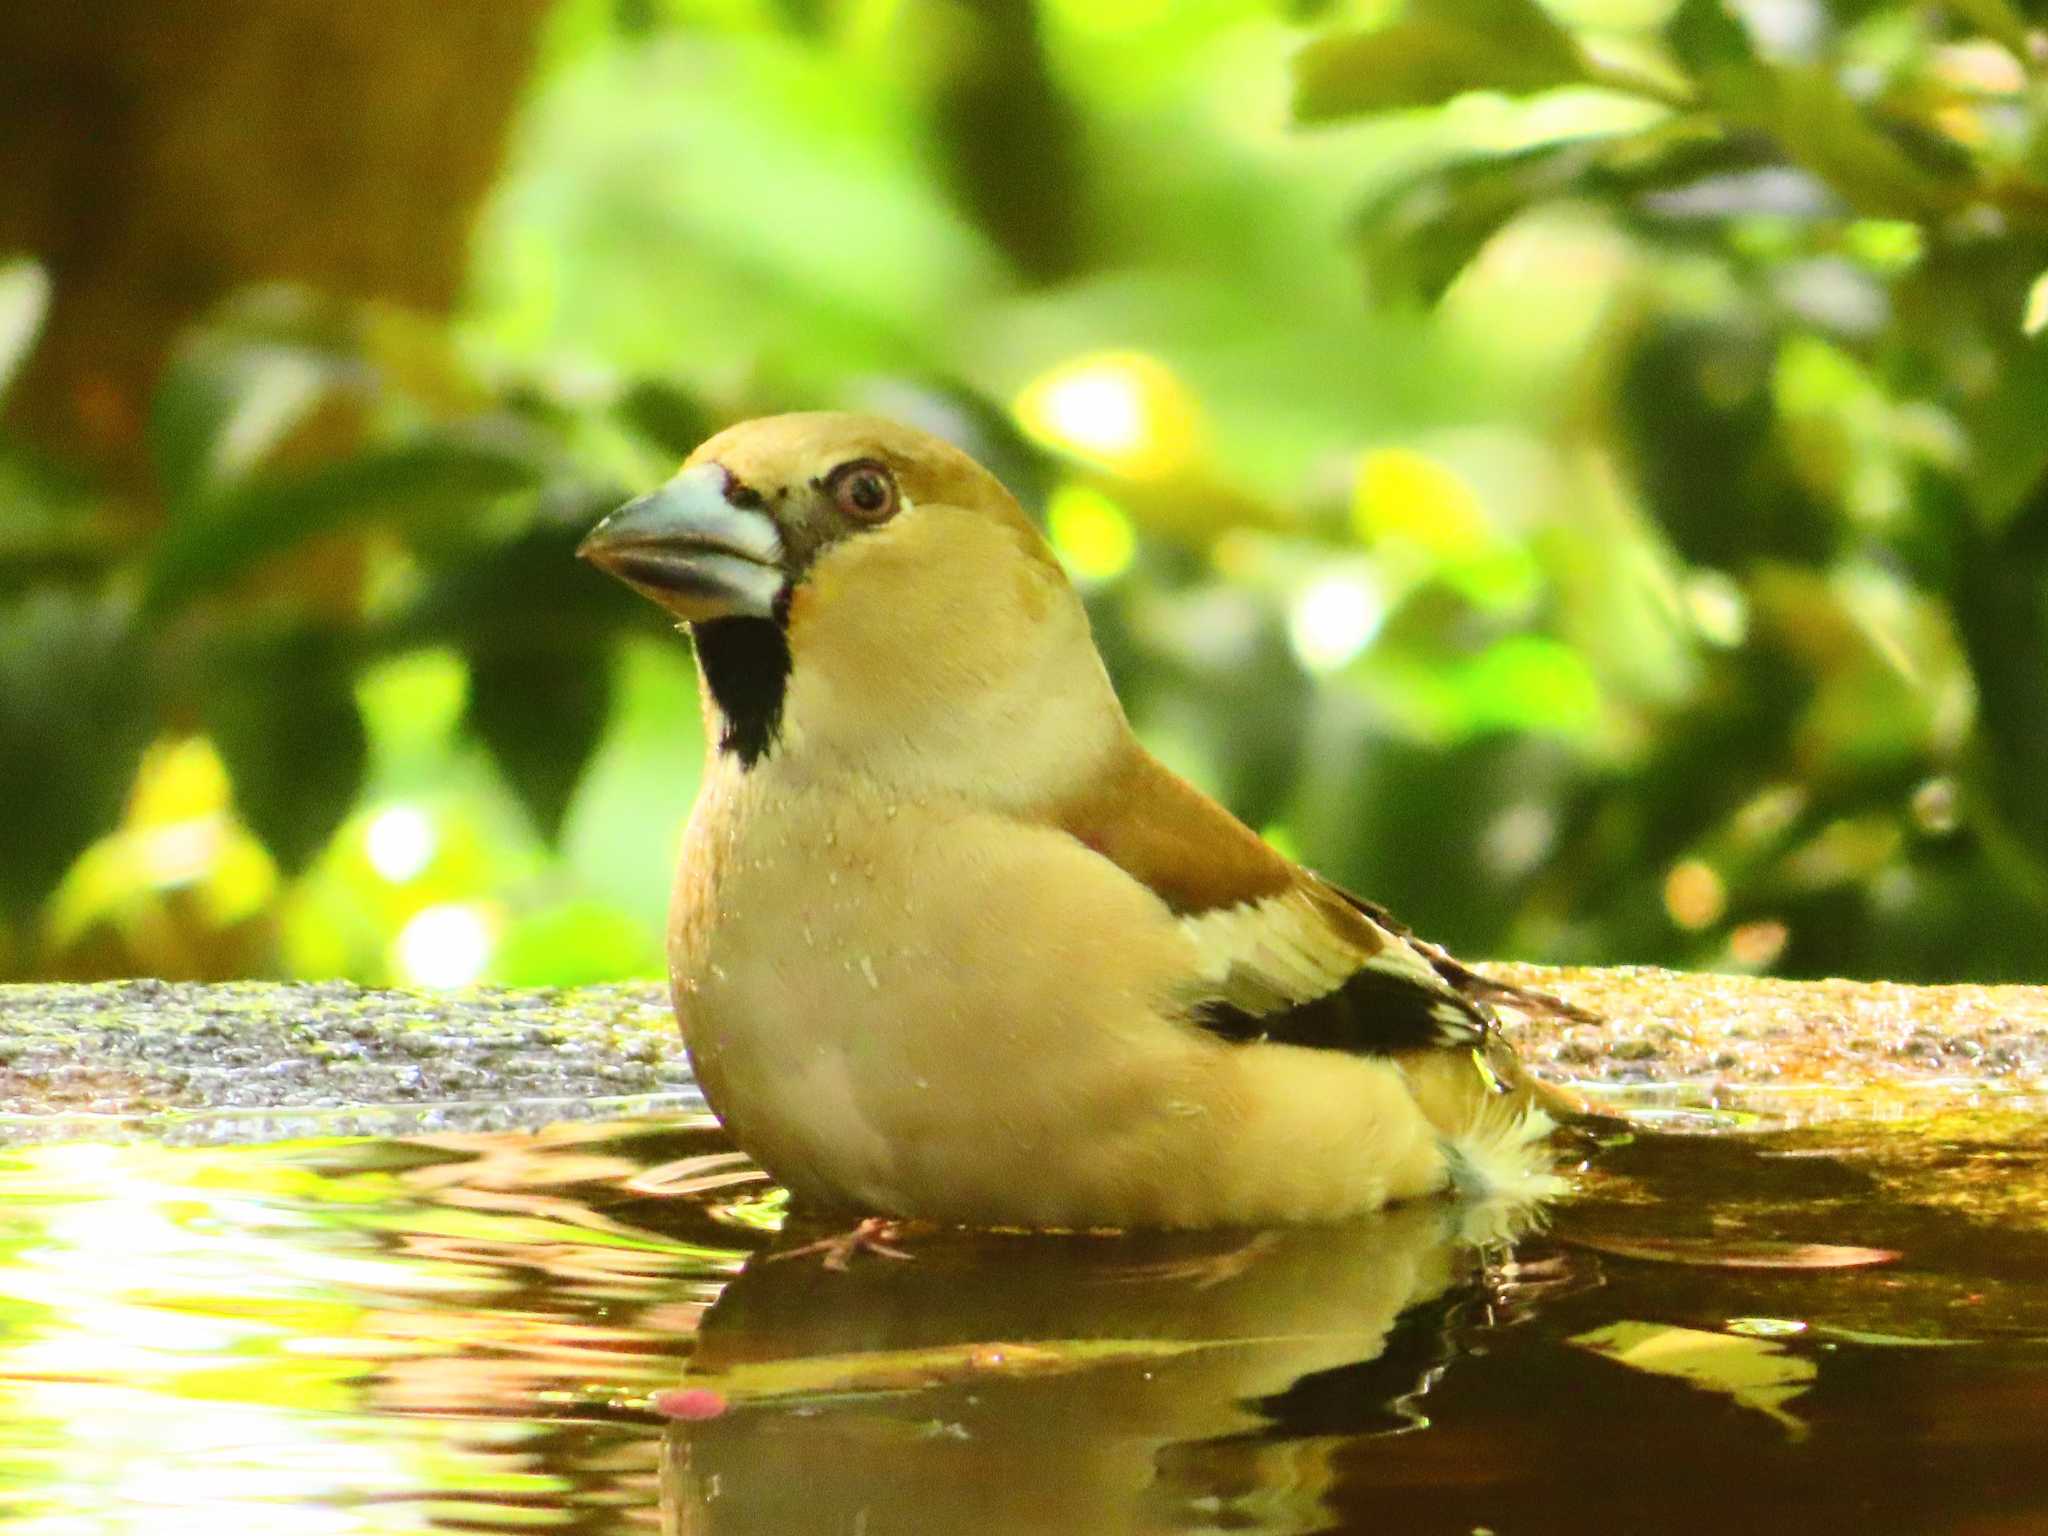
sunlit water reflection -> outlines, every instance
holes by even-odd
[[[706,1121],[224,1148],[69,1143],[0,1149],[0,1530],[30,1536],[133,1532],[329,1536],[446,1531],[745,1533],[1310,1531],[1572,1533],[1830,1528],[1985,1535],[2048,1531],[2048,1130],[2024,1105],[1746,1135],[1643,1135],[1588,1150],[1577,1197],[1512,1251],[1467,1246],[1454,1211],[1418,1207],[1338,1230],[1166,1240],[922,1235],[914,1264],[866,1261],[844,1275],[767,1259],[783,1217],[776,1195]]]

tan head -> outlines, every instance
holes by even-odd
[[[1003,486],[971,458],[930,435],[880,418],[840,413],[801,413],[741,422],[703,443],[668,484],[611,514],[588,537],[578,552],[692,626],[720,747],[746,767],[772,754],[798,754],[822,770],[836,764],[927,783],[984,776],[995,758],[1095,752],[1122,723],[1077,599],[1043,539]]]

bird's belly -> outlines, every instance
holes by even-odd
[[[880,815],[792,830],[786,816],[773,846],[732,845],[716,882],[680,881],[672,970],[678,1012],[705,1095],[739,1144],[802,1201],[980,1225],[1208,1225],[1336,1217],[1431,1187],[1442,1176],[1433,1143],[1393,1066],[1288,1047],[1226,1046],[1174,1021],[1173,982],[1187,972],[1185,940],[1158,901],[1068,838],[1005,827],[997,840],[969,821],[902,831]]]
[[[897,1212],[905,1203],[895,1180],[891,1144],[871,1111],[872,1089],[864,1085],[858,1037],[876,1023],[834,990],[825,975],[752,974],[746,964],[718,965],[691,995],[678,994],[677,1006],[694,1069],[710,1105],[741,1147],[804,1203],[854,1207],[864,1212]]]
[[[1114,1006],[1124,1017],[1087,1048],[1115,1054],[1118,1038],[1149,1022],[1177,1058],[1184,1044],[1160,1023],[1155,1002],[1102,977],[1091,987],[1069,985],[1091,967],[1077,952],[1098,947],[1087,927],[1018,913],[1016,882],[1032,878],[1015,848],[997,865],[926,858],[910,839],[841,836],[817,843],[801,870],[738,858],[719,890],[695,954],[676,957],[676,1004],[706,1097],[741,1145],[802,1200],[880,1212],[991,1221],[1049,1220],[1046,1181],[1074,1182],[1045,1168],[1047,1157],[1081,1155],[1109,1129],[1089,1125],[1106,1085],[1073,1053],[1093,1032],[1088,1021]],[[1106,1119],[1130,1120],[1147,1112],[1135,1103]]]

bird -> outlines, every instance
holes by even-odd
[[[881,1252],[899,1222],[1037,1229],[1255,1228],[1327,1223],[1438,1194],[1533,1204],[1558,1193],[1545,1097],[1499,1031],[1496,1005],[1577,1013],[1567,1002],[1485,979],[1368,902],[1298,865],[1151,754],[1134,734],[1095,644],[1083,603],[1039,529],[1000,481],[960,448],[918,429],[868,414],[806,412],[749,419],[712,435],[668,481],[597,523],[577,553],[661,607],[692,634],[708,756],[682,842],[666,945],[672,997],[698,1084],[733,1139],[804,1209],[860,1215],[855,1237]]]

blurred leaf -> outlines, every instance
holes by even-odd
[[[262,559],[296,545],[313,534],[373,520],[435,515],[445,520],[471,516],[495,498],[536,485],[540,473],[531,445],[521,440],[502,441],[482,432],[433,432],[302,473],[267,476],[200,505],[187,507],[169,526],[154,553],[145,607],[154,613],[173,608],[234,581]]]
[[[204,335],[174,355],[152,397],[146,439],[166,499],[174,505],[206,494],[209,490],[259,466],[268,453],[332,391],[367,376],[364,367],[334,352],[274,341],[254,341],[231,335]]]
[[[0,595],[43,582],[87,586],[98,583],[107,570],[127,557],[133,540],[98,495],[98,488],[76,470],[0,436]]]
[[[92,840],[114,829],[141,753],[156,730],[147,657],[126,603],[46,588],[0,608],[0,807],[0,909],[16,914],[32,910]]]
[[[1510,155],[1490,155],[1459,161],[1396,187],[1363,210],[1359,222],[1366,259],[1378,293],[1434,302],[1487,242],[1510,221],[1537,202],[1571,190],[1593,162],[1597,151],[1590,143],[1542,146]]]
[[[1583,657],[1572,647],[1544,636],[1524,634],[1506,637],[1449,673],[1459,728],[1482,731],[1500,729],[1575,737],[1590,732],[1597,723],[1601,703],[1598,683]]]
[[[1585,770],[1557,743],[1498,732],[1469,735],[1441,747],[1401,739],[1360,718],[1352,722],[1327,719],[1311,735],[1291,822],[1321,872],[1394,911],[1407,923],[1459,953],[1497,953],[1530,881],[1560,833],[1553,811]],[[1455,882],[1442,877],[1446,869],[1460,872]]]
[[[1957,210],[1974,194],[1969,174],[1958,174],[1957,162],[1945,153],[1936,160],[1930,137],[1886,130],[1845,89],[1831,67],[1820,65],[1774,67],[1751,60],[1724,64],[1708,74],[1705,81],[1708,99],[1730,126],[1767,133],[1796,164],[1822,179],[1861,214],[1880,218],[1935,219]]]
[[[984,0],[958,13],[964,25],[943,54],[944,66],[934,85],[934,149],[943,157],[955,197],[979,226],[1033,281],[1049,282],[1072,274],[1078,254],[1078,217],[1083,208],[1079,121],[1048,62],[1041,35],[1041,6],[1034,0]]]
[[[1358,220],[1361,245],[1379,292],[1433,302],[1490,240],[1513,219],[1540,203],[1566,197],[1596,198],[1641,223],[1721,222],[1746,213],[1820,215],[1837,207],[1816,181],[1780,164],[1774,147],[1756,135],[1732,135],[1702,128],[1696,121],[1681,121],[1615,137],[1591,137],[1457,159],[1396,184],[1366,207]]]
[[[603,732],[610,702],[612,672],[605,651],[591,645],[572,648],[542,643],[526,647],[487,648],[471,654],[468,721],[483,740],[547,840],[556,842],[567,809],[585,767]]]
[[[1917,162],[1898,138],[1883,131],[1829,71],[1818,67],[1774,72],[1754,105],[1756,123],[1775,135],[1794,157],[1837,189],[1859,211],[1876,217],[1935,218],[1959,208],[1972,194],[1968,176],[1957,176],[1955,163],[1928,165]],[[1740,118],[1742,104],[1731,104]]]
[[[474,551],[431,572],[412,604],[391,624],[385,640],[397,645],[446,644],[463,650],[470,667],[469,719],[546,837],[555,840],[578,781],[603,732],[612,692],[611,648],[615,636],[639,630],[665,632],[669,626],[651,606],[636,602],[575,556],[575,547],[602,510],[586,503],[585,488],[568,488],[560,505],[515,538]]]
[[[1694,75],[1706,75],[1716,70],[1748,67],[1757,63],[1748,33],[1723,0],[1682,0],[1667,26],[1667,36],[1679,61]]]
[[[2048,346],[2037,343],[2026,351],[2007,349],[1991,387],[1968,404],[1972,446],[1972,490],[1996,521],[2016,516],[2038,490],[2048,466],[2048,436],[2040,425],[2048,420]]]
[[[637,38],[654,32],[662,25],[664,18],[659,0],[613,0],[612,6],[615,26],[622,35]]]
[[[1722,0],[1683,0],[1667,30],[1675,53],[1700,78],[1705,98],[1729,126],[1758,130],[1771,136],[1795,164],[1822,179],[1862,213],[1879,217],[1936,218],[1960,208],[1970,198],[1975,174],[1971,158],[1943,136],[1905,118],[1880,118],[1849,93],[1833,62],[1770,63],[1759,57],[1750,34]]]
[[[1309,44],[1294,57],[1294,115],[1302,122],[1320,122],[1354,115],[1437,105],[1468,91],[1489,90],[1521,94],[1584,82],[1588,77],[1588,62],[1576,43],[1535,0],[1416,0],[1404,18],[1378,30],[1326,36]]]
[[[1739,571],[1754,561],[1775,556],[1813,564],[1826,559],[1837,536],[1833,521],[1794,475],[1775,430],[1769,386],[1774,359],[1772,338],[1738,325],[1669,320],[1653,324],[1628,356],[1617,394],[1624,430],[1649,506],[1680,554],[1689,561]]]
[[[613,581],[574,556],[582,537],[613,503],[608,497],[600,506],[566,506],[513,538],[480,549],[472,548],[428,572],[417,595],[389,625],[385,643],[403,646],[446,644],[472,653],[480,649],[519,650],[539,642],[577,649],[627,631],[668,633],[671,626],[652,605],[632,599]]]
[[[352,648],[341,634],[326,629],[302,629],[280,634],[230,636],[210,658],[202,703],[202,721],[228,769],[238,813],[287,871],[298,872],[325,845],[355,802],[366,761],[366,734],[355,700]]]
[[[643,379],[635,382],[624,394],[616,407],[619,417],[628,427],[677,460],[682,460],[721,425],[708,407],[691,390],[661,379]]]
[[[1955,621],[1970,661],[1980,702],[1982,773],[2002,824],[2028,847],[2038,876],[2048,876],[2048,693],[2048,480],[2044,480],[2034,497],[2008,525],[1994,532],[1986,528],[1955,486],[1943,481],[1929,483],[1921,494],[1930,511],[1943,519],[1954,558],[1952,600]]]
[[[34,259],[23,256],[0,261],[0,400],[4,400],[12,383],[32,351],[48,308],[51,290],[47,275]]]
[[[824,32],[832,10],[824,0],[770,0],[787,26],[800,35],[814,36]]]
[[[1998,42],[2019,59],[2030,59],[2038,46],[2038,21],[2032,21],[2008,0],[1950,0],[1950,8]]]
[[[2048,466],[2048,436],[2040,428],[2048,413],[2048,342],[2022,333],[2029,293],[2048,260],[2048,243],[2038,238],[1932,242],[1925,260],[1894,287],[1900,338],[1931,373],[1941,401],[1955,414],[1969,447],[1960,461],[1973,499],[1996,523],[2010,516],[2031,496]]]
[[[517,921],[505,934],[491,960],[490,975],[495,983],[507,986],[570,986],[614,983],[631,976],[657,977],[663,974],[663,954],[658,927],[639,922],[605,903],[583,900],[556,905]]]
[[[2048,328],[2048,272],[2043,272],[2029,285],[2020,323],[2021,333],[2030,340],[2038,339]]]

